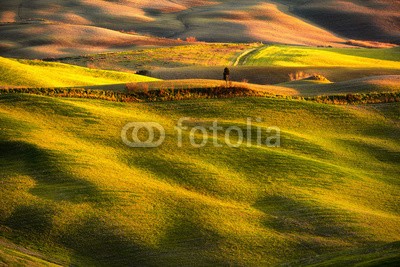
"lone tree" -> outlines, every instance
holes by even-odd
[[[226,86],[228,84],[230,76],[230,71],[228,67],[227,66],[224,70],[223,74],[223,78],[226,82]]]
[[[19,19],[20,20],[22,20],[21,14],[22,6],[23,8],[22,3],[20,3],[18,7],[18,13],[17,11]]]

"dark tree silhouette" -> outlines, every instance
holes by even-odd
[[[22,8],[22,3],[20,3],[18,7],[18,11],[17,11],[19,19],[20,20],[22,20],[21,12]]]
[[[226,67],[224,70],[223,74],[223,78],[226,82],[226,86],[228,84],[230,77],[230,72],[229,68]]]

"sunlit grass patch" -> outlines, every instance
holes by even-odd
[[[52,63],[40,61],[21,60],[9,59],[0,57],[0,86],[5,87],[14,87],[18,86],[23,87],[57,87],[76,86],[95,85],[114,84],[123,82],[146,81],[155,81],[156,79],[138,75],[126,73],[110,71],[96,70],[58,63]]]
[[[1,132],[0,167],[2,171],[0,194],[1,235],[18,244],[26,245],[63,265],[127,265],[131,264],[212,265],[256,265],[260,263],[273,265],[296,262],[300,259],[315,258],[316,252],[330,260],[330,252],[345,256],[348,249],[358,249],[378,243],[388,244],[399,239],[399,211],[396,202],[399,189],[398,176],[399,127],[395,122],[399,103],[387,103],[383,109],[376,106],[338,106],[276,98],[259,98],[201,99],[181,101],[130,103],[121,103],[91,99],[59,98],[22,94],[9,94],[0,96],[0,119],[5,130]],[[216,119],[224,129],[231,126],[241,128],[247,135],[246,122],[249,117],[264,131],[271,125],[281,128],[281,148],[270,148],[265,145],[233,148],[226,145],[215,148],[210,135],[208,144],[202,148],[193,147],[190,142],[190,129],[196,126],[211,127]],[[121,141],[121,129],[126,123],[134,121],[152,121],[162,124],[166,131],[166,140],[158,149],[129,148]],[[176,126],[181,116],[189,118],[183,133],[182,147],[178,146]],[[217,136],[220,143],[225,139],[224,132],[219,132]],[[385,257],[385,252],[378,252],[372,258]],[[197,143],[202,138],[198,133],[195,137]]]
[[[269,66],[302,67],[310,66],[321,67],[338,67],[387,68],[391,68],[400,69],[400,59],[397,55],[397,48],[387,49],[378,49],[356,48],[351,49],[303,47],[286,46],[276,45],[272,45],[270,46],[265,46],[265,48],[256,50],[247,57],[245,65],[252,66]]]

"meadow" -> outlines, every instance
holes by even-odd
[[[398,0],[174,0],[106,1],[102,0],[28,1],[1,0],[0,8],[0,266],[311,266],[400,266],[400,6]],[[165,141],[158,148],[133,148],[128,146],[133,129],[123,132],[124,126],[133,122],[156,122],[165,128]],[[230,82],[222,81],[224,67],[231,69]],[[135,133],[143,140],[150,135],[141,129]],[[211,133],[217,123],[219,131]]]
[[[12,88],[17,87],[58,87],[98,85],[114,84],[124,82],[156,81],[157,79],[142,76],[133,74],[111,71],[97,70],[57,63],[53,63],[36,60],[19,60],[0,57],[0,87],[8,87]]]
[[[141,70],[152,70],[162,68],[173,68],[193,66],[207,66],[205,67],[231,65],[244,52],[251,50],[261,45],[256,43],[250,44],[208,43],[194,43],[191,44],[176,46],[136,49],[131,51],[119,52],[113,52],[74,57],[56,58],[55,61],[87,67],[106,69],[132,71]]]
[[[341,67],[364,68],[389,68],[400,69],[400,47],[381,49],[359,48],[333,48],[299,47],[276,45],[260,47],[241,60],[241,64],[251,66],[271,66],[294,67]]]
[[[123,69],[128,70],[136,70],[141,69],[148,70],[164,68],[174,68],[195,66],[199,67],[204,66],[210,67],[215,66],[252,66],[275,67],[337,67],[366,68],[399,69],[400,53],[399,47],[391,48],[369,48],[353,47],[343,48],[321,47],[292,46],[286,45],[264,45],[261,43],[239,44],[213,43],[194,43],[178,46],[135,49],[135,50],[123,52],[114,52],[75,57],[68,57],[56,59],[55,60],[70,64],[87,67],[87,66],[104,69],[111,68],[115,70]]]
[[[382,76],[400,75],[400,59],[399,48],[376,49],[355,47],[347,48],[309,47],[274,45],[263,45],[259,43],[247,44],[206,44],[202,43],[164,48],[139,49],[126,52],[107,53],[77,57],[67,57],[54,60],[64,63],[93,68],[132,72],[145,71],[147,75],[163,80],[204,79],[221,80],[223,67],[229,66],[232,71],[232,80],[239,82],[246,81],[250,83],[265,85],[279,84],[291,81],[289,75],[299,72],[311,74],[322,74],[329,80],[333,82],[347,82],[368,77],[378,76],[382,83],[391,83]]]
[[[388,43],[375,43],[383,49],[357,47],[374,44],[373,41],[348,40],[316,25],[320,19],[313,10],[337,14],[337,8],[326,10],[326,6],[340,3],[353,13],[365,15],[353,23],[363,23],[374,14],[378,22],[375,29],[385,30],[392,13],[371,9],[372,2],[351,6],[345,1],[286,1],[236,1],[160,1],[154,9],[152,1],[142,1],[143,7],[129,0],[129,7],[113,1],[78,1],[60,19],[47,9],[35,14],[37,7],[48,2],[44,0],[23,7],[24,15],[45,17],[44,21],[20,23],[4,6],[0,7],[1,21],[12,20],[0,28],[6,39],[0,45],[0,55],[47,59],[39,60],[0,58],[0,266],[380,266],[397,266],[400,261],[400,208],[399,204],[400,132],[400,49]],[[157,122],[166,129],[165,142],[158,148],[131,148],[121,140],[121,129],[130,122]],[[226,145],[226,129],[235,129],[244,133],[244,143],[238,147]],[[218,40],[227,35],[227,29],[235,30],[230,37],[240,43],[206,43],[194,39],[209,36]],[[210,132],[205,140],[196,128],[210,129],[216,121],[222,129],[213,136]],[[143,35],[148,31],[175,38],[189,37],[190,42]],[[266,140],[278,134],[276,126],[280,132],[279,147],[268,146]],[[231,82],[222,81],[222,71],[227,65],[231,70]],[[266,34],[273,43],[289,43],[293,45],[264,44],[258,41]],[[117,27],[133,23],[141,34]],[[396,37],[386,33],[370,40],[383,41]],[[354,29],[336,29],[348,37],[356,35]],[[232,143],[241,142],[234,130],[229,136]],[[310,12],[310,22],[289,14],[301,16]],[[16,35],[25,37],[25,43],[13,42]],[[65,4],[59,1],[51,7],[62,10]],[[89,15],[74,13],[77,7],[83,8]],[[180,118],[185,118],[180,132],[176,127]],[[195,147],[190,141],[198,143],[208,141],[203,147]],[[144,131],[138,131],[139,138],[149,137]],[[262,134],[262,144],[258,145],[258,129]],[[61,33],[74,37],[62,39]]]
[[[40,265],[49,264],[91,266],[154,265],[173,266],[236,265],[245,266],[277,265],[374,264],[392,263],[399,261],[400,211],[397,204],[399,188],[399,103],[353,106],[336,106],[296,100],[265,98],[202,99],[164,102],[123,103],[86,99],[60,98],[22,94],[4,94],[0,96],[1,140],[0,164],[2,171],[0,194],[1,258],[3,262],[32,262]],[[224,129],[234,125],[246,132],[246,118],[252,117],[254,126],[265,130],[272,125],[281,129],[281,147],[271,148],[266,146],[212,147],[212,139],[204,148],[195,148],[189,143],[190,128],[197,126],[211,126],[216,119]],[[130,121],[156,121],[166,128],[166,138],[162,147],[151,149],[126,147],[120,139],[121,128]],[[188,117],[187,130],[183,130],[183,147],[177,147],[177,133],[174,128],[181,117]],[[221,131],[216,138],[223,144],[224,136]],[[201,136],[195,135],[195,142],[201,142]],[[251,140],[256,145],[255,133]]]

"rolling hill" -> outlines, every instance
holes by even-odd
[[[172,45],[179,44],[178,38],[194,37],[201,41],[218,42],[261,42],[302,45],[343,47],[349,39],[400,44],[400,23],[398,19],[400,12],[398,1],[392,0],[375,0],[363,1],[353,0],[295,1],[279,0],[273,1],[249,0],[235,1],[227,0],[215,1],[201,0],[191,1],[185,0],[165,1],[105,1],[101,0],[89,1],[84,0],[52,1],[47,0],[29,1],[20,1],[4,0],[0,8],[0,33],[2,40],[0,47],[0,55],[11,57],[38,58],[57,57],[95,53],[113,50],[126,50],[135,46],[167,44]],[[169,39],[158,39],[152,37],[163,37]],[[358,45],[356,41],[350,44]]]
[[[370,266],[399,266],[400,262],[400,44],[400,2],[395,0],[162,0],[158,1],[142,0],[2,0],[0,9],[0,266]],[[139,140],[165,138],[158,147],[134,147],[135,135]],[[147,123],[159,124],[163,131],[145,132]],[[222,81],[224,67],[230,67],[230,81]]]
[[[84,56],[66,57],[53,60],[56,61],[86,67],[102,69],[108,69],[122,71],[154,70],[167,68],[192,67],[205,66],[209,67],[220,66],[227,66],[232,65],[235,60],[242,54],[247,51],[251,50],[260,46],[260,44],[253,43],[249,44],[207,43],[202,43],[198,44],[190,44],[178,46],[163,47],[138,49],[122,52],[112,52],[97,54],[92,54]]]
[[[248,66],[272,66],[295,67],[327,67],[362,68],[399,69],[400,69],[400,48],[380,49],[353,49],[355,48],[347,49],[318,48],[312,47],[296,47],[271,45],[273,46],[262,46],[252,52],[242,59],[242,64]]]
[[[57,23],[34,23],[21,23],[0,25],[0,30],[2,37],[0,44],[0,53],[9,57],[35,59],[61,57],[67,55],[78,55],[117,51],[130,50],[137,46],[178,45],[185,44],[182,41],[170,40],[141,35],[133,33],[126,33],[88,25],[63,24]]]
[[[303,80],[284,83],[279,85],[288,88],[296,89],[299,95],[307,96],[323,95],[346,94],[362,93],[379,92],[395,92],[400,91],[400,75],[389,75],[387,76],[374,76],[351,80],[342,82],[330,83],[320,83],[312,81],[307,80]]]
[[[250,87],[258,89],[262,87],[255,85],[280,84],[274,89],[270,86],[268,90],[285,94],[292,94],[291,88],[301,89],[308,88],[307,94],[325,93],[330,94],[349,92],[394,91],[397,87],[397,78],[400,73],[400,56],[398,48],[378,49],[356,48],[332,48],[302,47],[275,45],[244,44],[203,44],[141,49],[123,52],[113,52],[74,57],[69,57],[53,60],[68,64],[62,64],[51,62],[20,60],[2,58],[0,85],[11,87],[15,86],[36,87],[61,87],[82,86],[94,88],[124,91],[126,82],[147,82],[154,81],[158,78],[171,81],[159,84],[169,86],[174,83],[177,88],[182,84],[194,87],[202,87],[220,83],[222,69],[226,66],[231,66],[231,77],[233,81],[249,83]],[[303,82],[289,83],[291,76],[297,73],[312,74],[321,74],[336,84],[321,86]],[[143,71],[154,78],[130,74],[138,71]],[[107,69],[113,71],[103,71]]]
[[[0,237],[0,263],[5,266],[27,266],[38,267],[42,266],[51,267],[59,267],[62,266],[45,260],[43,255],[41,255],[36,252],[28,250],[25,248],[16,245]]]
[[[130,71],[147,70],[152,77],[171,80],[182,79],[221,79],[221,70],[228,65],[232,70],[232,78],[236,81],[247,80],[252,83],[263,84],[275,84],[287,81],[289,74],[302,71],[308,73],[321,73],[332,81],[338,82],[370,76],[391,75],[400,75],[400,48],[377,49],[365,48],[330,48],[272,45],[262,45],[257,43],[249,44],[194,44],[170,47],[139,49],[131,51],[106,53],[101,54],[55,59],[55,61],[86,67],[124,71]]]
[[[295,14],[307,19],[323,27],[344,37],[361,40],[371,40],[395,43],[399,44],[400,38],[400,20],[398,19],[400,10],[400,6],[397,0],[348,1],[328,0],[302,0],[298,1],[280,0],[280,2],[286,3],[290,6],[290,10]]]
[[[348,264],[399,261],[398,246],[400,223],[400,211],[397,203],[399,190],[399,103],[361,106],[335,106],[302,101],[261,98],[245,98],[128,104],[84,99],[64,99],[20,94],[0,95],[1,144],[0,149],[1,184],[0,191],[0,208],[1,236],[9,246],[0,249],[0,260],[26,256],[31,261],[70,265],[120,266],[125,265],[201,266],[210,265],[298,265],[335,263]],[[266,146],[214,147],[211,141],[203,148],[192,147],[189,140],[190,128],[197,126],[212,126],[214,119],[225,129],[233,125],[246,131],[247,117],[253,118],[254,127],[279,127],[281,131],[281,148],[270,148]],[[161,123],[166,128],[166,140],[160,148],[152,149],[127,147],[120,141],[121,128],[131,121],[153,121]],[[177,133],[174,127],[180,117],[188,117],[187,130],[183,130],[183,147],[177,147]],[[222,130],[217,136],[220,143],[225,144]],[[196,134],[193,139],[200,144],[202,135]],[[19,251],[22,246],[35,254]]]
[[[124,82],[154,81],[158,79],[138,75],[113,71],[95,70],[81,67],[58,63],[52,63],[40,61],[28,60],[21,60],[9,59],[0,57],[0,87],[67,87],[80,86],[97,85],[114,84]]]

